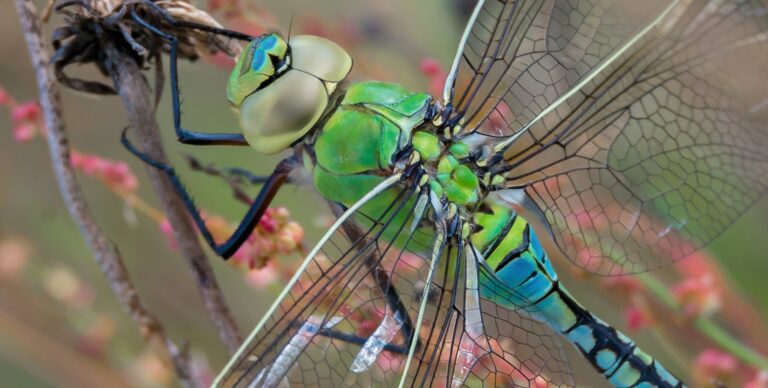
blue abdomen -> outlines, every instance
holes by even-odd
[[[475,215],[476,232],[471,237],[476,249],[481,252],[497,281],[481,285],[483,296],[507,308],[515,310],[524,309],[536,318],[546,323],[570,341],[595,368],[617,387],[684,387],[682,383],[651,357],[641,350],[627,337],[593,315],[579,304],[560,284],[556,274],[534,231],[526,221],[506,205],[490,204],[481,208],[486,210]]]

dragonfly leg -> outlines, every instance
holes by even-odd
[[[242,133],[209,133],[192,131],[184,128],[181,124],[181,117],[180,94],[178,82],[178,58],[177,54],[178,50],[178,39],[174,36],[164,32],[147,22],[135,13],[132,13],[132,17],[136,22],[169,42],[170,46],[170,77],[172,97],[172,106],[174,126],[178,141],[185,144],[196,145],[224,145],[247,146],[248,144]]]
[[[370,266],[373,271],[369,273],[378,286],[379,290],[387,300],[387,304],[393,315],[400,317],[402,321],[400,328],[400,332],[405,340],[401,345],[396,345],[391,343],[385,344],[383,350],[393,353],[402,354],[407,354],[410,349],[410,345],[414,333],[411,318],[402,300],[386,271],[377,264],[376,264],[372,254],[366,260],[366,265]],[[318,330],[317,334],[330,338],[337,339],[357,345],[364,346],[369,338],[347,333],[332,329],[322,329]]]
[[[405,355],[408,354],[413,334],[413,325],[405,307],[399,295],[392,284],[388,276],[384,270],[377,266],[373,275],[386,299],[390,309],[394,312],[394,315],[401,317],[403,321],[400,331],[405,341],[400,345],[389,343],[383,346],[383,350],[393,353]],[[317,335],[323,336],[362,346],[368,341],[368,337],[364,337],[353,334],[347,333],[330,328],[323,328],[317,331]],[[303,323],[294,323],[299,326]]]
[[[205,165],[199,160],[193,156],[187,155],[188,164],[191,169],[202,172],[208,175],[229,181],[234,180],[238,183],[242,183],[252,185],[257,185],[264,184],[269,178],[269,176],[257,175],[243,168],[238,167],[224,168],[218,167],[213,163]],[[290,179],[287,183],[291,183]]]
[[[277,164],[273,172],[267,179],[233,234],[222,244],[216,243],[200,212],[175,171],[170,165],[159,162],[139,150],[128,140],[127,135],[128,127],[122,132],[121,142],[127,150],[146,163],[163,172],[168,177],[177,193],[182,199],[189,213],[208,245],[220,256],[226,259],[232,256],[251,234],[275,196],[287,179],[290,172],[295,166],[294,158],[287,158]]]

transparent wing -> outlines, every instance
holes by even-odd
[[[644,271],[686,256],[715,238],[764,194],[768,185],[768,11],[765,1],[674,1],[641,33],[602,64],[535,119],[497,145],[504,160],[494,168],[506,177],[505,187],[522,189],[543,213],[561,250],[579,266],[599,274],[620,274]],[[534,79],[552,78],[552,72],[538,72]],[[511,128],[519,124],[516,118],[502,121]],[[569,76],[558,72],[555,79]]]
[[[468,386],[531,386],[535,381],[550,386],[570,386],[570,374],[557,338],[543,325],[535,321],[522,311],[492,310],[490,305],[482,310],[493,333],[485,354],[479,354],[477,362],[469,362],[465,355],[467,340],[461,341],[465,328],[466,307],[464,293],[466,281],[465,270],[455,270],[468,262],[454,242],[446,241],[446,229],[434,221],[434,215],[422,210],[423,202],[415,191],[399,187],[383,192],[373,205],[345,212],[348,217],[311,257],[295,282],[289,285],[285,293],[221,375],[217,385],[229,387],[308,386],[400,386],[450,386],[456,379]],[[381,203],[390,203],[382,212]]]
[[[444,99],[453,107],[456,119],[461,118],[465,132],[479,131],[493,135],[511,134],[523,127],[570,88],[575,85],[643,27],[663,8],[664,0],[633,1],[629,0],[555,0],[533,1],[505,0],[480,0],[469,22],[445,86]]]
[[[532,318],[531,311],[526,309],[533,305],[513,290],[507,288],[496,279],[483,264],[478,254],[460,242],[455,242],[447,248],[447,255],[434,279],[420,336],[419,351],[414,354],[414,366],[408,370],[408,378],[414,386],[448,387],[464,386],[473,387],[574,387],[572,376],[558,337],[544,324]],[[502,307],[495,302],[501,302],[510,309]]]
[[[416,206],[414,190],[397,185],[386,190],[359,209],[351,208],[340,217],[336,226],[310,254],[297,275],[222,374],[218,385],[228,387],[322,386],[395,386],[400,382],[401,370],[409,350],[413,329],[412,310],[420,305],[416,299],[418,284],[410,284],[398,277],[394,267],[407,265],[406,257],[416,263],[429,259],[428,253],[432,246],[440,245],[436,234],[420,234],[418,241],[408,233],[412,226]],[[425,280],[428,275],[419,273]],[[369,214],[379,214],[375,219]]]

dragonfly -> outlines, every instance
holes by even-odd
[[[573,264],[599,275],[616,276],[648,271],[689,255],[718,236],[763,195],[768,187],[768,3],[764,1],[654,0],[543,0],[539,1],[479,0],[471,15],[440,97],[408,90],[396,84],[376,81],[350,82],[353,58],[338,44],[318,36],[269,33],[254,37],[234,31],[164,18],[166,26],[196,29],[247,42],[226,84],[226,96],[239,117],[241,130],[231,133],[195,132],[181,126],[176,58],[179,42],[174,35],[135,12],[133,19],[169,43],[174,129],[182,144],[251,147],[263,154],[287,153],[267,179],[234,234],[222,243],[215,241],[174,169],[143,154],[123,135],[123,143],[138,157],[166,173],[184,200],[203,237],[216,253],[227,259],[245,241],[272,200],[297,169],[311,176],[311,185],[337,216],[213,385],[225,387],[345,386],[575,386],[560,340],[569,341],[606,381],[617,387],[682,387],[686,384],[620,332],[590,312],[560,281],[539,236],[547,235]]]

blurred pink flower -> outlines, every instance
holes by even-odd
[[[4,88],[0,87],[0,105],[3,105],[11,103],[13,101]]]
[[[11,109],[11,116],[14,124],[28,123],[32,123],[36,122],[40,119],[41,115],[41,111],[39,106],[36,101],[29,101],[13,106]]]
[[[132,192],[136,191],[138,188],[138,181],[136,177],[132,172],[127,164],[123,162],[114,162],[116,163],[108,164],[102,172],[102,178],[107,186],[118,188],[123,191]]]
[[[13,130],[14,140],[20,143],[28,142],[34,139],[37,132],[34,126],[27,124],[21,124],[14,126]]]
[[[696,386],[711,386],[714,381],[724,386],[731,386],[727,383],[735,377],[738,371],[739,365],[735,357],[719,350],[711,349],[707,349],[700,353],[694,362],[692,374]]]
[[[721,294],[718,288],[714,286],[713,277],[708,274],[697,277],[690,277],[671,287],[671,293],[681,305],[685,313],[692,316],[711,314],[720,308],[722,299]]]
[[[768,371],[756,371],[753,375],[749,381],[744,384],[744,388],[768,388]]]
[[[647,327],[652,325],[653,320],[646,310],[634,304],[632,304],[624,310],[624,315],[627,327],[629,331],[636,331]]]
[[[248,270],[262,269],[279,255],[287,255],[297,252],[300,248],[304,233],[303,228],[297,223],[290,221],[290,214],[286,208],[269,208],[265,213],[254,231],[234,254],[229,262]],[[215,241],[221,242],[230,237],[234,229],[233,225],[227,220],[220,216],[214,215],[210,216],[203,213],[202,216],[208,229],[211,233]],[[167,219],[163,219],[158,225],[161,231],[167,238],[170,247],[175,250],[178,246],[173,234],[173,230]],[[275,270],[275,276],[279,273]]]
[[[278,276],[277,270],[273,261],[268,261],[263,268],[250,270],[246,275],[246,280],[249,285],[259,290],[263,290],[272,284],[277,280]]]
[[[168,244],[172,251],[178,251],[178,243],[173,233],[173,229],[168,219],[164,218],[158,225],[159,228],[162,234],[166,237]]]
[[[125,162],[112,160],[95,155],[81,153],[73,150],[70,156],[70,162],[73,167],[81,171],[86,175],[98,178],[103,184],[109,188],[120,192],[129,193],[135,192],[138,188],[138,180]]]
[[[434,96],[442,96],[443,90],[448,73],[440,63],[435,58],[425,58],[421,60],[420,67],[421,71],[425,74],[429,82],[428,92]]]

